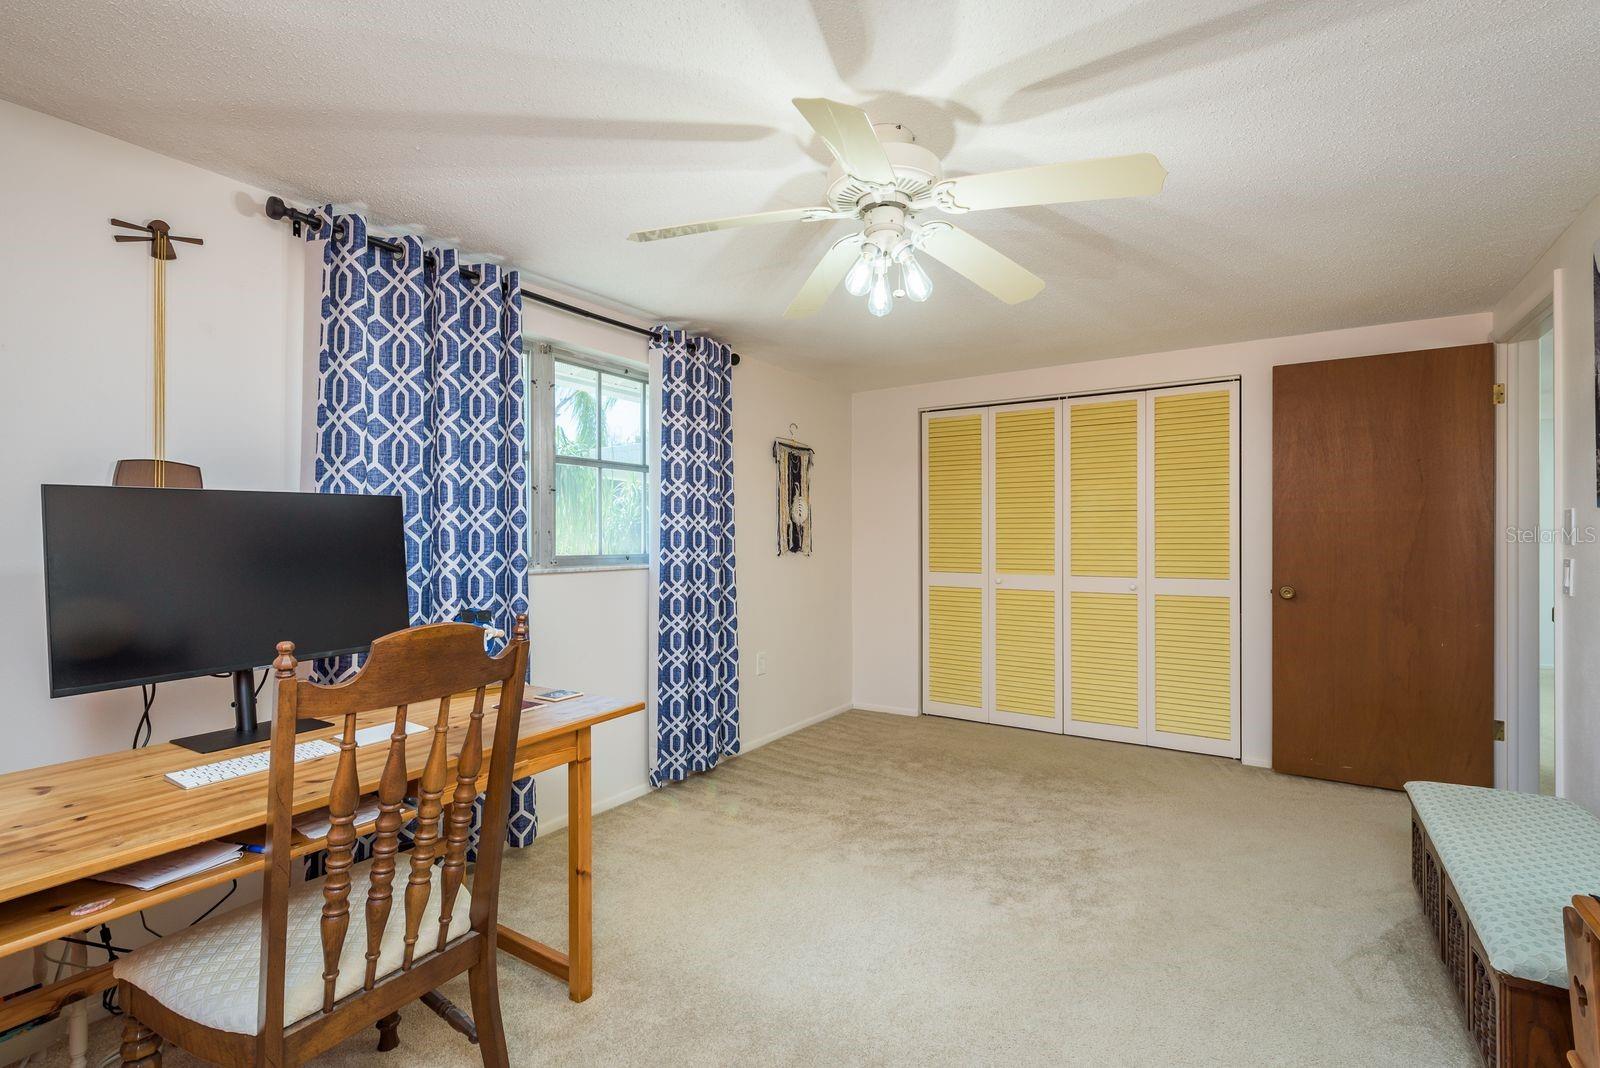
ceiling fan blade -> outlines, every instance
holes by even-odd
[[[924,227],[918,243],[923,251],[1006,303],[1015,304],[1031,299],[1043,289],[1044,281],[989,245],[966,232],[947,223],[936,223]]]
[[[629,241],[646,242],[725,229],[782,222],[814,221],[842,217],[825,207],[787,209],[654,229],[637,231],[628,235]]]
[[[865,181],[882,184],[892,184],[896,181],[893,167],[865,112],[855,107],[821,98],[794,98],[793,103],[807,121],[819,135],[846,172]]]
[[[862,237],[859,233],[848,236],[832,246],[812,272],[784,313],[784,318],[801,318],[815,313],[838,286],[858,258]]]
[[[937,205],[945,211],[956,212],[1152,195],[1161,192],[1167,173],[1154,154],[1141,154],[1045,165],[992,173],[960,177],[940,183],[933,192]]]

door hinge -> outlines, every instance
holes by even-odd
[[[1497,405],[1503,405],[1506,401],[1506,387],[1504,383],[1496,383],[1493,388],[1493,403]]]
[[[1494,741],[1505,741],[1505,720],[1494,720]]]

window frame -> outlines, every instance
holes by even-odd
[[[648,502],[651,485],[649,434],[650,412],[650,377],[647,370],[618,358],[579,351],[542,338],[529,338],[525,344],[528,379],[528,424],[530,455],[529,500],[530,530],[529,560],[531,572],[577,571],[610,568],[643,568],[649,565],[651,518],[653,511]],[[556,454],[554,396],[555,366],[558,362],[599,372],[596,397],[597,416],[603,440],[604,374],[626,379],[643,386],[640,435],[643,461],[634,463],[596,458],[560,456]],[[555,549],[556,479],[559,463],[596,470],[596,538],[603,538],[602,501],[605,470],[620,470],[640,473],[646,498],[641,535],[643,551],[636,554],[591,554],[558,556]]]

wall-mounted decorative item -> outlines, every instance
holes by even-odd
[[[152,455],[151,459],[125,459],[118,462],[114,476],[115,485],[182,488],[199,488],[201,484],[201,469],[192,465],[167,462],[166,453],[166,263],[177,258],[172,242],[203,245],[202,238],[171,235],[169,224],[159,218],[141,225],[112,218],[112,226],[143,232],[146,236],[115,234],[115,240],[120,243],[149,242],[153,276],[153,324]]]
[[[811,469],[814,462],[814,449],[795,439],[798,429],[796,424],[789,423],[790,437],[774,439],[772,450],[777,469],[777,529],[778,555],[789,553],[812,555],[812,516],[810,504]]]

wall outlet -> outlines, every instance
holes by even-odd
[[[757,653],[756,662],[756,675],[761,676],[766,675],[768,670],[767,653],[763,651]]]

